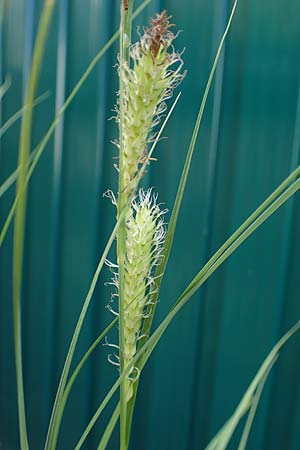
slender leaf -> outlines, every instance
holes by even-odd
[[[20,169],[18,175],[16,194],[16,199],[18,198],[19,202],[16,208],[13,242],[13,273],[12,292],[14,341],[17,389],[20,443],[22,450],[29,450],[27,434],[23,379],[22,354],[21,315],[22,270],[23,264],[24,242],[25,223],[27,192],[26,189],[26,180],[28,168],[27,161],[29,155],[31,140],[33,104],[38,83],[47,36],[55,3],[55,0],[51,1],[45,0],[35,42],[30,73],[26,90],[26,108],[23,117],[20,136],[18,165]]]
[[[10,76],[6,76],[4,81],[2,85],[0,85],[0,100],[2,100],[2,99],[7,92],[11,85],[11,78]]]
[[[271,370],[273,366],[276,362],[278,358],[278,354],[273,360],[272,364],[270,364],[269,368],[260,382],[254,395],[253,396],[252,402],[248,416],[246,422],[239,445],[238,450],[245,450],[248,440],[251,428],[252,427],[256,412],[266,381]]]
[[[17,179],[20,171],[20,165],[0,186],[0,197],[4,195],[4,194],[14,183]],[[26,105],[12,116],[7,121],[0,129],[0,139],[4,135],[7,130],[21,117],[26,108]],[[33,105],[34,107],[49,97],[50,94],[47,91],[46,93],[37,98]],[[27,169],[32,161],[37,151],[37,148],[31,152],[29,156],[27,164]]]
[[[261,376],[262,376],[261,380],[258,383],[256,390],[254,388],[253,392],[246,392],[241,402],[237,408],[235,412],[219,431],[209,444],[205,450],[225,450],[231,439],[235,431],[238,424],[245,414],[249,411],[248,420],[254,414],[266,380],[278,357],[278,353],[269,361],[269,365]],[[244,431],[249,428],[250,422],[247,421]]]
[[[300,328],[300,321],[298,321],[280,340],[274,347],[267,357],[257,373],[232,416],[217,434],[205,450],[225,450],[240,420],[251,407],[255,393],[259,385],[268,374],[271,368],[275,362],[279,352],[281,349],[287,342]]]
[[[120,414],[120,404],[119,402],[113,413],[108,425],[105,430],[98,447],[97,446],[97,450],[105,450],[107,446],[113,431],[118,421]]]
[[[22,117],[23,112],[26,110],[27,106],[25,104],[24,106],[11,116],[0,128],[0,139],[8,130],[18,119]],[[34,107],[40,104],[41,103],[50,96],[50,92],[46,92],[40,96],[33,102],[32,107]]]

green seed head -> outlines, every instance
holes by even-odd
[[[164,212],[160,210],[151,189],[147,191],[140,190],[138,196],[132,203],[127,220],[126,229],[127,233],[126,242],[126,256],[124,268],[125,269],[124,290],[124,366],[125,369],[132,359],[136,352],[139,335],[145,314],[151,313],[151,301],[156,285],[155,281],[153,277],[154,268],[161,256],[162,245],[165,233],[162,215]],[[130,372],[127,383],[127,397],[130,398],[132,391],[132,380],[135,376],[134,367]],[[116,273],[114,280],[114,284],[118,287],[118,278]]]
[[[150,27],[146,29],[138,42],[132,46],[130,53],[131,61],[130,67],[125,61],[121,61],[120,68],[120,76],[123,84],[122,125],[122,160],[123,185],[129,195],[136,188],[135,178],[140,164],[147,160],[147,145],[154,137],[153,129],[158,124],[161,115],[166,109],[165,100],[170,97],[183,76],[180,72],[183,64],[179,53],[175,51],[172,44],[176,36],[169,30],[172,26],[165,11],[150,21]]]

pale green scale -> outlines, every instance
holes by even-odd
[[[124,305],[125,309],[124,316],[124,338],[125,342],[124,351],[124,364],[126,368],[136,352],[138,334],[140,330],[144,311],[148,298],[148,284],[153,262],[153,249],[155,233],[157,226],[157,214],[145,203],[132,215],[128,221],[127,228],[126,251],[125,276],[124,299]],[[132,390],[130,379],[128,382],[128,399],[130,398]]]
[[[152,55],[148,41],[149,37],[145,34],[140,42],[133,47],[131,51],[131,57],[133,64],[132,68],[128,67],[126,62],[119,72],[123,79],[124,92],[123,117],[123,128],[122,132],[123,142],[123,168],[122,172],[124,177],[123,183],[129,195],[135,188],[135,179],[139,165],[143,160],[147,153],[147,143],[162,103],[169,90],[172,89],[174,78],[178,77],[177,73],[169,71],[170,66],[178,60],[173,53],[169,54],[167,51],[170,46],[171,42],[166,45],[159,50],[155,58]]]

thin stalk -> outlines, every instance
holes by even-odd
[[[0,197],[2,197],[10,188],[16,182],[18,178],[19,170],[20,172],[20,167],[18,167],[18,168],[14,170],[8,178],[1,184],[0,189]],[[28,169],[30,167],[30,163],[33,161],[34,157],[36,154],[37,148],[30,153],[27,164]]]
[[[127,196],[125,191],[124,180],[123,142],[123,127],[124,113],[123,109],[124,101],[124,90],[123,81],[121,73],[124,62],[129,63],[129,49],[131,37],[131,26],[132,18],[133,0],[121,0],[120,40],[120,58],[119,93],[119,106],[120,110],[119,117],[119,174],[118,197],[118,215],[124,209],[127,202]],[[125,274],[124,269],[126,250],[126,214],[125,214],[119,228],[117,236],[117,258],[119,270],[118,280],[119,296],[119,303],[118,307],[119,313],[119,343],[120,373],[124,372],[124,344],[125,340],[124,335],[124,296]],[[120,450],[126,450],[126,410],[127,406],[126,389],[126,380],[124,379],[120,385]]]
[[[17,167],[6,179],[0,186],[0,197],[2,197],[9,188],[15,183],[18,178],[19,170],[20,172],[20,167]],[[0,139],[2,138],[3,134],[5,134],[8,130],[22,115],[26,108],[26,105],[12,116],[5,123],[0,129]],[[33,105],[33,106],[37,105],[44,100],[50,95],[47,91],[46,93],[37,98]],[[37,152],[37,148],[31,152],[27,161],[27,167],[29,167],[35,156]]]
[[[118,403],[118,404],[114,411],[108,424],[102,437],[98,447],[97,446],[97,450],[105,450],[107,446],[110,439],[112,433],[118,421],[120,414],[120,403]]]
[[[0,139],[4,135],[13,124],[20,118],[21,118],[27,107],[27,105],[24,105],[24,106],[11,116],[0,128]],[[45,93],[38,97],[36,99],[33,103],[32,106],[33,107],[39,104],[44,101],[44,100],[50,96],[50,92],[45,92]]]
[[[121,30],[117,30],[113,35],[90,63],[72,91],[59,111],[39,145],[39,147],[28,173],[24,187],[25,190],[34,171],[49,141],[65,112],[70,105],[93,70],[99,61],[118,38]],[[0,247],[1,247],[15,213],[16,207],[19,201],[19,196],[16,196],[0,234]],[[133,21],[148,5],[152,0],[145,0],[134,12],[132,16]]]
[[[255,392],[246,422],[239,445],[238,450],[246,450],[247,443],[254,420],[259,402],[266,382],[269,374],[277,360],[279,356],[278,353],[274,358],[265,374],[257,388],[256,392]]]
[[[6,76],[4,81],[2,85],[0,87],[0,100],[2,100],[2,99],[9,89],[11,85],[11,78],[10,76]]]
[[[26,109],[23,117],[20,137],[18,165],[20,169],[17,182],[16,193],[16,198],[19,198],[19,202],[16,208],[15,219],[13,245],[13,313],[14,335],[15,358],[17,383],[18,407],[20,442],[22,450],[28,450],[28,442],[26,426],[26,421],[23,380],[22,355],[21,310],[22,269],[23,263],[25,221],[27,193],[25,186],[28,168],[27,163],[30,151],[32,124],[32,116],[35,94],[37,87],[45,45],[53,10],[55,4],[55,0],[45,0],[36,38],[30,74],[26,94]]]

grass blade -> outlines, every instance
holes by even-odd
[[[242,437],[240,441],[239,446],[237,450],[245,450],[250,432],[255,416],[256,412],[263,390],[264,386],[269,374],[272,369],[273,366],[276,362],[278,358],[278,353],[275,358],[273,360],[264,376],[260,382],[254,395],[253,396],[252,404],[249,412],[243,432]]]
[[[11,85],[11,78],[10,76],[6,76],[4,81],[2,85],[0,85],[0,100],[2,100],[2,99],[9,89]]]
[[[212,67],[201,103],[192,136],[183,170],[180,181],[171,217],[166,238],[164,253],[165,256],[163,264],[160,270],[163,273],[169,257],[172,246],[179,213],[183,197],[194,151],[203,115],[212,83],[218,63],[225,41],[230,29],[237,5],[238,0],[235,0],[231,12],[226,28],[220,42]]]
[[[17,181],[16,196],[19,200],[16,210],[14,227],[13,246],[13,294],[12,292],[13,314],[14,344],[17,385],[18,408],[20,440],[21,450],[28,450],[28,439],[27,434],[23,379],[22,354],[21,312],[22,269],[23,265],[24,241],[26,206],[27,195],[26,186],[26,180],[28,167],[27,163],[31,142],[32,120],[33,106],[35,94],[37,88],[40,71],[48,32],[55,3],[55,1],[45,0],[35,42],[31,68],[26,93],[26,108],[23,117],[21,129],[19,149],[19,160],[18,164],[20,168]]]
[[[255,399],[259,399],[262,389],[269,374],[279,355],[275,355],[269,363],[264,373],[262,373],[262,379],[258,383],[257,389],[255,392],[255,387],[250,393],[249,388],[244,395],[240,403],[236,409],[234,413],[230,418],[219,431],[208,445],[205,450],[225,450],[231,439],[234,433],[237,426],[246,413],[250,410],[248,418],[249,417],[253,407]]]
[[[117,252],[118,274],[118,303],[119,325],[119,354],[120,374],[124,369],[124,351],[125,347],[124,326],[124,301],[125,279],[125,268],[124,268],[126,253],[126,222],[124,217],[119,228],[117,236]],[[123,131],[124,115],[123,111],[124,97],[124,89],[122,77],[119,75],[119,168],[118,191],[118,202],[117,206],[118,214],[123,210],[127,201],[124,183],[123,168],[124,170],[123,156],[124,152],[123,143]],[[120,450],[125,450],[126,422],[126,410],[127,406],[125,378],[120,385]],[[123,4],[123,0],[121,0],[121,12],[120,35],[120,62],[121,66],[126,60],[128,62],[129,56],[126,35],[126,29],[128,25],[127,19],[128,13],[125,9]],[[130,14],[132,10],[132,0],[130,2]],[[128,37],[132,33],[129,26]]]
[[[17,179],[20,171],[20,167],[18,167],[0,186],[0,197],[2,197],[7,190],[12,186]],[[23,113],[26,109],[26,105],[12,116],[7,121],[0,129],[0,139],[17,120],[21,117]],[[37,100],[33,103],[33,107],[37,105],[49,97],[50,93],[46,92],[36,99]],[[37,148],[30,153],[27,164],[27,169],[34,158]]]
[[[54,404],[50,420],[45,446],[45,450],[54,450],[56,446],[59,424],[58,418],[62,416],[63,408],[64,406],[62,402],[69,372],[81,329],[90,303],[101,271],[107,257],[108,253],[115,238],[119,227],[124,215],[125,211],[123,211],[114,228],[109,238],[94,275],[87,295],[84,302],[74,333],[72,337],[61,376]]]
[[[195,277],[177,302],[176,305],[180,303],[181,299],[187,295],[189,296],[194,294],[199,288],[231,254],[247,239],[252,235],[254,231],[258,228],[279,208],[293,195],[300,189],[300,179],[298,178],[265,210],[233,241],[230,237],[227,242],[232,242],[229,246],[225,242],[224,247],[226,246],[226,250],[223,252],[218,251]],[[220,255],[216,258],[216,254]]]
[[[273,348],[267,357],[254,378],[234,413],[229,420],[221,429],[205,450],[223,450],[226,448],[235,429],[240,420],[250,408],[252,404],[254,395],[258,388],[259,384],[263,382],[264,378],[267,376],[276,360],[279,352],[288,341],[300,328],[300,321],[298,321],[280,340]]]
[[[119,402],[116,408],[113,413],[108,425],[105,430],[98,447],[97,446],[97,450],[105,450],[107,446],[112,433],[118,421],[120,414],[120,404]]]
[[[37,152],[32,162],[25,181],[24,188],[25,190],[31,177],[50,139],[66,110],[70,105],[91,73],[96,65],[108,50],[119,37],[119,29],[107,42],[98,53],[88,66],[86,70],[83,74],[59,111],[39,145]],[[19,202],[20,196],[16,196],[0,234],[0,247],[2,246],[3,242],[16,210],[17,203]],[[145,0],[135,11],[132,16],[133,21],[148,5],[153,0]]]
[[[13,124],[20,118],[21,118],[27,107],[25,104],[24,106],[11,116],[0,128],[0,139],[4,135]],[[45,93],[38,97],[36,99],[33,103],[32,106],[33,107],[37,106],[50,96],[50,92],[45,92]]]

